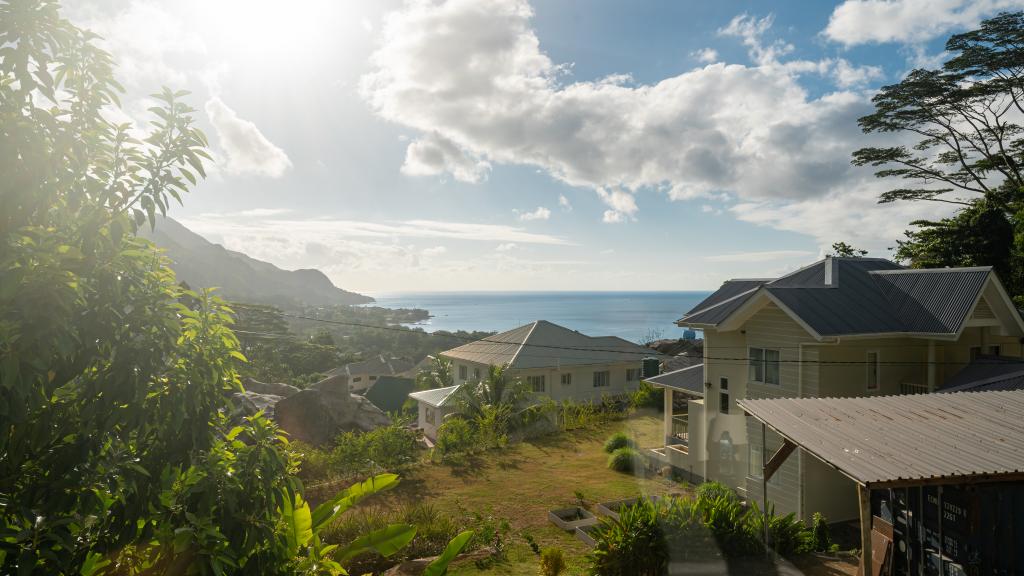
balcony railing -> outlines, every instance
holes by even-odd
[[[926,384],[922,384],[906,382],[900,382],[900,394],[923,394],[928,393],[928,387]]]
[[[672,415],[672,436],[683,444],[688,444],[689,437],[688,430],[688,414]]]

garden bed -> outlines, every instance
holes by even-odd
[[[588,526],[596,524],[598,520],[593,514],[584,508],[577,506],[555,509],[548,512],[548,517],[550,521],[563,530],[571,532],[582,526]]]
[[[596,523],[587,525],[579,526],[575,529],[575,536],[590,548],[596,546],[596,541],[594,537],[594,533],[600,526]]]
[[[654,495],[650,495],[597,503],[595,507],[596,512],[602,515],[610,517],[615,519],[619,519],[619,512],[622,508],[634,505],[642,499],[648,499],[654,502],[660,501],[660,496]]]

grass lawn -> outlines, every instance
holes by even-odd
[[[662,436],[661,415],[647,413],[592,429],[560,434],[519,443],[468,458],[457,464],[427,464],[405,471],[397,488],[376,498],[374,502],[387,506],[403,503],[427,503],[459,519],[475,513],[509,522],[513,534],[505,540],[507,560],[482,571],[471,562],[457,562],[448,570],[451,576],[522,575],[536,576],[539,572],[539,561],[526,540],[528,534],[541,547],[557,547],[563,550],[568,564],[566,575],[584,575],[587,564],[584,557],[591,550],[572,534],[562,531],[547,520],[548,510],[575,505],[575,491],[581,491],[589,507],[598,502],[647,495],[683,494],[690,492],[690,487],[659,477],[648,477],[614,472],[606,468],[607,455],[603,450],[603,443],[612,432],[625,431],[643,447],[659,446]],[[803,573],[818,576],[836,576],[857,573],[852,561],[828,561],[808,556],[797,563]],[[778,574],[773,569],[763,571],[735,566],[720,573]]]

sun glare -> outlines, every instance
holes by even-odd
[[[250,56],[278,60],[294,58],[308,58],[320,54],[357,30],[363,17],[351,2],[333,2],[329,0],[301,0],[293,2],[283,2],[271,0],[218,0],[209,4],[211,15],[210,27],[215,35],[210,41],[220,43],[227,51]]]

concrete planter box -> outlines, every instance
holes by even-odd
[[[660,496],[649,496],[647,497],[637,497],[613,501],[599,503],[594,507],[598,513],[615,519],[619,519],[619,510],[625,507],[631,506],[645,498],[653,502],[660,500]]]
[[[594,515],[585,509],[577,506],[573,506],[549,511],[548,516],[549,520],[561,529],[571,532],[582,526],[590,526],[595,524],[599,521]]]
[[[575,533],[576,537],[590,547],[596,546],[596,541],[592,534],[600,527],[596,524],[591,524],[584,526],[580,526],[575,529]]]

